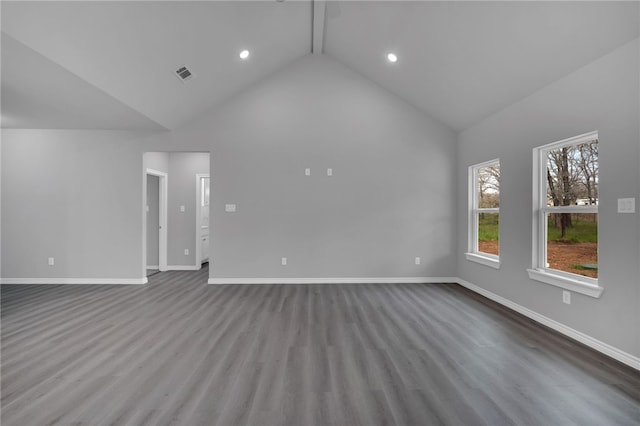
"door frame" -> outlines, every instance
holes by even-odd
[[[202,236],[201,227],[202,211],[200,203],[201,201],[200,195],[202,190],[201,185],[202,178],[209,178],[210,197],[209,206],[209,237],[211,237],[211,229],[210,225],[211,221],[211,182],[210,173],[205,173],[201,174],[196,174],[196,209],[195,207],[196,215],[196,238],[195,251],[196,265],[197,269],[201,269],[202,265],[202,243],[201,245]],[[209,257],[209,263],[210,261],[210,255]]]
[[[159,179],[159,271],[167,271],[167,216],[168,174],[154,169],[147,168],[144,175],[143,213],[144,217],[143,232],[143,268],[144,276],[146,276],[147,250],[147,225],[146,221],[147,191],[147,175],[157,176]]]

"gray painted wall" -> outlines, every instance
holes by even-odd
[[[366,277],[453,276],[455,272],[455,197],[455,133],[378,86],[327,57],[309,56],[252,88],[179,132],[141,134],[136,142],[116,144],[108,132],[5,131],[7,149],[2,162],[13,167],[1,173],[10,180],[34,162],[30,156],[22,153],[21,147],[48,159],[37,180],[9,185],[3,196],[3,225],[27,216],[19,198],[39,190],[34,186],[47,181],[48,169],[63,170],[66,177],[50,181],[48,197],[59,201],[59,212],[45,223],[60,230],[46,236],[47,242],[33,261],[31,245],[41,237],[23,228],[30,236],[23,242],[18,232],[3,236],[4,261],[15,265],[3,277],[50,277],[54,270],[46,268],[46,257],[62,250],[61,261],[75,267],[55,271],[66,277],[139,277],[142,272],[142,227],[144,220],[142,194],[146,186],[142,153],[152,151],[210,151],[212,176],[212,277]],[[168,265],[195,265],[195,233],[192,240],[179,218],[191,224],[196,190],[185,187],[169,164],[169,226],[169,240],[177,243],[168,253]],[[95,250],[115,261],[107,266],[85,261],[92,251],[83,246],[65,243],[70,237],[92,235],[90,211],[67,209],[66,199],[73,205],[90,185],[82,173],[92,174],[93,169],[106,171],[95,174],[98,186],[112,194],[109,206],[100,211],[118,232],[99,233]],[[224,213],[224,203],[237,203],[237,213]],[[40,218],[35,218],[37,233],[47,227]],[[177,214],[178,205],[186,205],[188,214]],[[288,256],[289,266],[281,267],[280,257]],[[313,169],[310,177],[303,176],[306,167]],[[414,265],[415,256],[422,257],[422,265]],[[334,176],[326,177],[328,167],[333,168]],[[190,256],[184,256],[183,248],[189,248]],[[63,195],[74,192],[71,201]],[[112,180],[102,177],[111,172]]]
[[[145,152],[143,156],[144,166],[144,170],[150,169],[164,173],[169,173],[169,153],[165,152]]]
[[[2,181],[2,278],[140,278],[142,261],[140,240],[142,220],[142,153],[134,142],[141,134],[128,132],[68,130],[3,130]],[[47,257],[55,257],[55,266],[47,266]]]
[[[453,276],[455,272],[455,196],[455,133],[393,95],[327,57],[308,56],[175,134],[175,140],[187,146],[210,140],[212,159],[212,277],[368,277]],[[237,213],[225,213],[224,206],[229,203],[237,204]],[[288,266],[281,266],[281,257],[288,257]],[[416,255],[422,258],[422,265],[414,265]],[[333,168],[333,177],[326,176],[326,168]],[[311,168],[311,177],[304,176],[305,168]]]
[[[170,270],[172,266],[196,266],[195,255],[196,213],[196,174],[208,174],[210,165],[209,153],[187,152],[145,152],[143,156],[144,169],[153,169],[167,174],[168,187],[167,214],[167,264]],[[151,147],[170,149],[163,145],[161,141],[166,140],[166,134],[152,139],[147,145]],[[185,212],[180,211],[180,205],[185,205]],[[189,255],[184,255],[184,249],[189,249]],[[138,145],[145,146],[144,139]]]
[[[487,119],[459,135],[458,154],[458,276],[483,288],[602,341],[635,355],[640,356],[640,316],[638,265],[640,259],[638,214],[617,214],[617,198],[639,197],[639,119],[638,44],[636,40]],[[599,247],[599,282],[605,289],[601,299],[573,293],[571,306],[562,304],[562,289],[528,279],[525,269],[531,267],[532,217],[532,148],[586,132],[599,130],[600,170]],[[501,269],[496,270],[465,260],[467,232],[467,169],[469,165],[498,157],[501,161]]]
[[[168,203],[168,246],[167,261],[169,266],[190,266],[198,264],[195,257],[196,243],[196,206],[197,202],[196,193],[196,174],[209,174],[210,159],[208,153],[169,153]],[[180,211],[180,205],[185,205],[185,212]],[[184,254],[185,249],[189,249],[189,255]]]
[[[3,277],[2,262],[3,257],[2,256],[3,249],[2,244],[2,216],[2,211],[3,197],[0,196],[0,273],[0,277]],[[3,150],[2,137],[0,137],[0,195],[2,194],[2,184],[3,180],[2,175],[2,152]]]
[[[147,240],[147,266],[159,266],[159,195],[159,176],[147,175],[147,184],[146,188],[147,200],[147,213],[146,218]]]
[[[640,357],[639,224],[638,215],[617,215],[614,202],[620,197],[638,197],[640,160],[638,116],[638,44],[630,44],[499,113],[460,135],[456,154],[456,134],[364,78],[325,57],[307,57],[177,132],[145,134],[97,131],[2,130],[2,277],[141,278],[143,214],[144,166],[170,172],[168,157],[143,163],[143,151],[211,151],[212,191],[212,277],[337,277],[458,276],[506,298]],[[561,304],[561,289],[528,280],[525,270],[531,263],[531,148],[597,128],[601,136],[601,283],[606,289],[600,300],[574,294],[571,306]],[[502,169],[502,268],[498,271],[466,261],[466,168],[471,164],[500,156]],[[168,264],[195,264],[179,252]],[[237,213],[224,213],[225,203],[237,203]],[[171,206],[196,205],[178,196]],[[56,266],[46,266],[47,256],[56,256]],[[280,256],[288,256],[289,266],[280,267]],[[422,266],[413,265],[414,256],[422,256]],[[334,168],[334,176],[326,177],[326,167]],[[313,169],[310,177],[303,176],[305,167]],[[195,188],[184,195],[195,198]]]

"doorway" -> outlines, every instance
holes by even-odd
[[[210,194],[210,174],[196,174],[196,258],[197,264],[201,266],[209,262],[210,231],[209,230]]]
[[[147,249],[146,272],[147,277],[159,272],[159,232],[160,228],[159,215],[160,209],[159,190],[159,177],[151,174],[147,174],[147,196],[146,213],[147,221]]]
[[[146,261],[145,276],[149,277],[159,272],[167,270],[167,235],[166,231],[167,225],[167,174],[151,169],[146,169],[146,191],[145,195],[146,225]]]

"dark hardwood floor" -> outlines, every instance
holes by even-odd
[[[2,425],[102,425],[115,424],[238,425],[438,425],[640,425],[640,373],[565,338],[455,284],[323,285],[256,285],[206,286],[207,268],[197,272],[167,272],[152,276],[146,286],[3,285],[1,289]]]

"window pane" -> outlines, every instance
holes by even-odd
[[[489,254],[499,255],[499,213],[478,213],[478,251]]]
[[[484,167],[477,168],[477,192],[478,208],[499,208],[500,188],[499,184],[500,174],[500,168],[498,163],[493,165]]]
[[[547,215],[548,226],[547,241],[547,262],[549,268],[594,278],[598,277],[597,245],[598,237],[598,213],[555,213]]]
[[[568,146],[548,151],[547,156],[547,174],[546,178],[547,198],[546,202],[547,206],[592,205],[598,205],[598,141],[594,140],[590,142]]]

